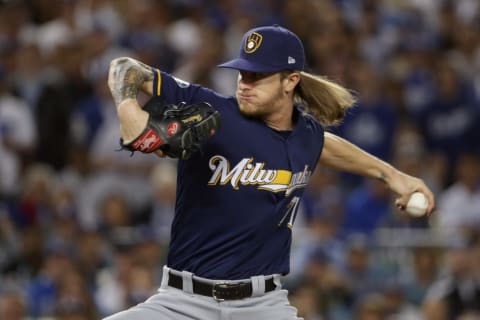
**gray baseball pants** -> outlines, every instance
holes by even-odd
[[[265,276],[256,276],[249,279],[252,283],[252,297],[238,300],[218,301],[213,298],[192,293],[192,277],[206,281],[214,281],[194,276],[188,272],[175,271],[164,266],[162,282],[158,292],[145,301],[131,308],[108,317],[103,320],[128,320],[132,319],[139,320],[257,320],[302,320],[297,315],[297,309],[290,305],[287,297],[288,291],[281,289],[280,276],[274,275],[274,281],[277,286],[275,290],[265,293],[264,290]],[[183,290],[178,289],[168,286],[169,271],[182,276],[183,284]]]

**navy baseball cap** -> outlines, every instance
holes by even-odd
[[[239,55],[236,59],[231,60],[218,66],[222,68],[230,68],[240,70],[255,72],[277,72],[285,70],[303,70],[305,61],[304,47],[299,37],[289,30],[278,25],[264,26],[255,28],[248,31],[244,34],[241,45]]]

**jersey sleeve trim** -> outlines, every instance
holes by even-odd
[[[160,96],[161,94],[161,86],[162,82],[161,73],[159,69],[153,68],[152,67],[152,71],[154,75],[153,84],[153,94],[156,96]]]

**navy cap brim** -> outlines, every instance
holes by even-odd
[[[282,68],[256,63],[252,61],[240,58],[236,58],[236,59],[231,60],[217,66],[220,68],[227,68],[245,71],[256,72],[278,72],[283,70],[283,68]]]

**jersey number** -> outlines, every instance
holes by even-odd
[[[294,224],[298,209],[298,205],[299,203],[300,197],[296,196],[294,197],[293,197],[289,204],[287,206],[287,211],[278,224],[278,227],[282,227],[281,226],[285,220],[286,222],[287,217],[289,217],[289,222],[288,220],[287,227],[292,230]]]

